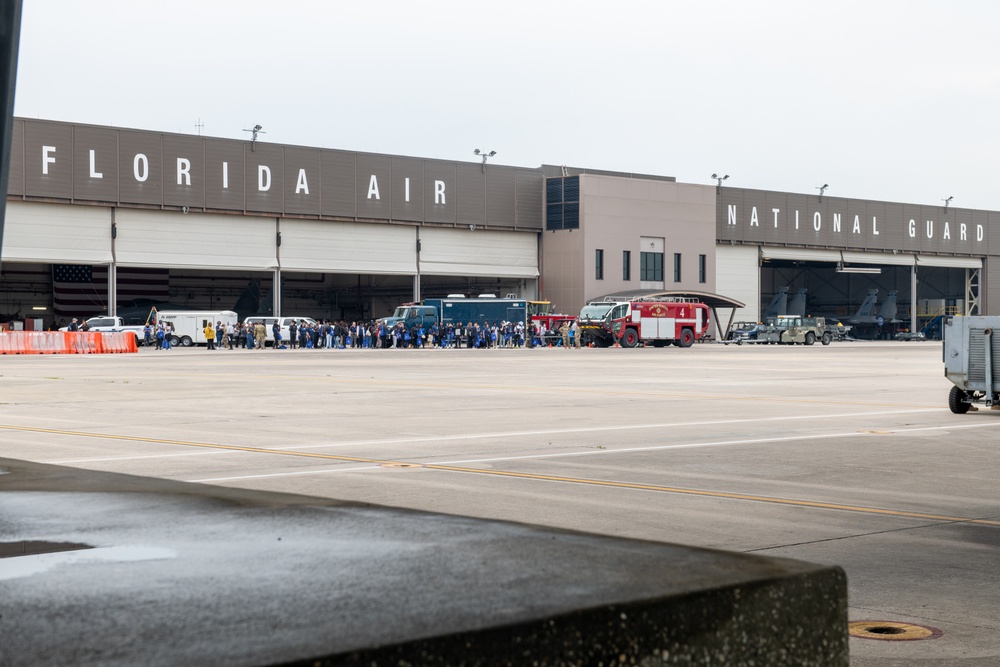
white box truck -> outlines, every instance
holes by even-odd
[[[157,311],[157,323],[169,323],[172,328],[172,336],[171,343],[176,346],[188,347],[197,344],[207,344],[204,329],[209,322],[214,326],[220,321],[224,325],[238,323],[238,316],[236,312],[226,310],[218,311]]]

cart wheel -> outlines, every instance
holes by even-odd
[[[964,401],[968,396],[968,394],[957,386],[953,386],[951,389],[949,394],[948,405],[952,413],[957,414],[966,414],[970,409],[970,404]]]

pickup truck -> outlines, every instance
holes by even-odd
[[[92,332],[122,332],[127,331],[132,332],[135,337],[137,345],[141,345],[144,339],[144,325],[126,325],[121,317],[103,316],[97,316],[86,320],[86,327],[81,326],[81,330],[86,330]],[[68,327],[62,327],[59,331],[68,331]]]

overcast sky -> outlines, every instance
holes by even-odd
[[[248,138],[242,130],[261,123],[266,142],[472,161],[474,148],[498,151],[491,163],[533,167],[549,164],[675,176],[681,182],[711,184],[711,173],[730,174],[731,186],[809,193],[828,182],[827,196],[936,204],[953,195],[952,207],[999,209],[1000,84],[1000,1],[844,0],[834,2],[715,0],[711,2],[644,1],[615,3],[598,1],[294,0],[171,0],[24,0],[15,110],[17,116],[192,134],[230,138]]]

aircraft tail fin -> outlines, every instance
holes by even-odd
[[[764,314],[764,321],[767,321],[768,318],[786,314],[787,308],[787,302],[789,287],[784,287],[778,289]]]
[[[875,308],[878,290],[874,288],[868,290],[868,294],[856,313],[855,317],[859,319],[864,318],[873,318],[875,314]]]
[[[788,306],[787,313],[789,315],[794,315],[804,317],[806,309],[806,295],[809,289],[803,288],[799,288]]]
[[[879,309],[879,313],[885,322],[889,322],[896,319],[898,307],[897,306],[897,291],[892,291],[887,294],[885,301]]]

